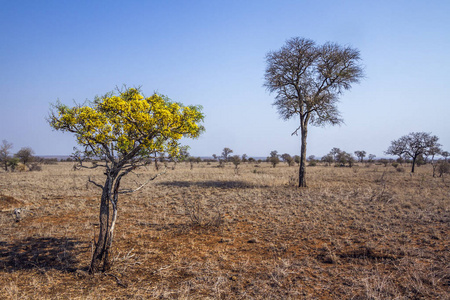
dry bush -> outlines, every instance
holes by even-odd
[[[38,163],[31,163],[29,166],[29,171],[42,171],[42,168],[40,164]]]
[[[185,194],[183,198],[185,213],[187,215],[194,226],[207,227],[219,227],[222,223],[222,213],[219,202],[213,199],[207,200],[200,194],[190,197]]]
[[[88,177],[100,182],[104,175],[98,170],[72,170],[72,162],[42,166],[42,172],[2,172],[0,178],[0,299],[153,299],[449,299],[450,221],[449,184],[439,178],[433,178],[430,166],[423,166],[414,174],[374,165],[355,169],[318,166],[307,169],[308,189],[295,188],[295,180],[298,170],[283,164],[273,169],[269,163],[261,163],[258,168],[243,163],[237,176],[231,163],[220,168],[202,162],[191,171],[189,165],[182,163],[140,191],[122,197],[119,201],[119,213],[113,250],[114,266],[108,274],[91,276],[86,273],[98,224],[99,188],[86,184]],[[152,168],[138,170],[123,181],[124,188],[137,186],[156,171]],[[26,212],[17,222],[13,214],[17,207]]]
[[[399,166],[400,167],[396,167],[396,171],[399,172],[404,173],[405,171],[405,169],[404,168]]]
[[[18,163],[14,170],[14,171],[21,172],[25,172],[27,169],[26,165],[22,163]]]

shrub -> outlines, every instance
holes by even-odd
[[[238,172],[238,168],[241,163],[241,159],[239,155],[235,155],[231,157],[231,160],[235,167],[235,170],[234,168],[236,175]]]
[[[231,160],[232,162],[235,166],[236,169],[240,164],[241,162],[241,159],[239,155],[235,155],[231,157]]]
[[[418,167],[419,167],[426,164],[425,157],[424,159],[423,155],[419,155],[416,160],[416,162],[415,162]]]
[[[444,175],[442,174],[450,173],[450,163],[449,163],[445,161],[440,161],[442,162],[439,162],[438,170],[439,174],[439,177],[441,177]]]
[[[15,168],[16,171],[21,172],[25,172],[27,168],[25,164],[19,162]]]
[[[284,153],[281,157],[285,163],[286,162],[288,165],[289,166],[293,166],[295,163],[294,158],[289,155],[290,154]]]
[[[29,170],[30,171],[42,171],[42,167],[37,163],[32,163],[31,165],[30,163]]]
[[[403,173],[404,171],[405,173],[405,169],[402,167],[396,167],[396,171],[399,172]]]
[[[380,158],[379,163],[383,164],[386,168],[389,163],[389,160],[387,159],[381,159]]]
[[[19,158],[13,157],[15,158],[10,158],[7,163],[8,167],[12,170],[10,171],[15,171],[18,166],[20,161]]]
[[[57,158],[39,158],[38,161],[43,164],[49,165],[52,164],[52,165],[57,164],[58,160]]]
[[[219,227],[223,222],[223,216],[221,207],[220,202],[214,201],[208,201],[202,198],[190,198],[184,197],[184,202],[185,214],[190,220],[193,226],[197,226],[205,228],[208,227]]]

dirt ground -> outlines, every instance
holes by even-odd
[[[191,171],[189,164],[180,164],[136,193],[121,196],[113,250],[114,267],[106,274],[87,275],[87,271],[98,226],[100,188],[87,184],[88,177],[100,182],[104,179],[101,171],[83,170],[73,171],[71,162],[44,166],[41,172],[0,173],[0,299],[450,299],[450,178],[433,178],[430,166],[417,167],[416,173],[398,172],[391,166],[363,165],[347,168],[319,166],[307,168],[308,189],[295,188],[297,168],[281,164],[274,168],[267,164],[242,164],[237,175],[232,164],[220,169],[216,163],[196,163]],[[152,167],[126,177],[123,187],[137,186],[156,172]]]

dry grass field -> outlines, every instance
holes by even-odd
[[[100,189],[86,183],[89,175],[101,183],[103,177],[100,171],[84,170],[73,171],[71,162],[44,166],[41,172],[0,173],[0,299],[450,299],[450,178],[432,178],[430,166],[419,167],[415,175],[379,165],[340,168],[320,166],[307,168],[308,189],[295,188],[295,180],[298,169],[281,164],[273,169],[267,163],[242,165],[236,175],[231,164],[218,169],[215,164],[197,163],[191,171],[188,164],[180,164],[138,192],[121,196],[113,255],[114,265],[110,273],[91,275],[86,273],[90,260],[94,237],[97,232]],[[133,187],[156,172],[152,167],[124,179],[123,187]],[[14,208],[21,208],[21,215],[14,214]]]

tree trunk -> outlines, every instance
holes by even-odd
[[[307,131],[306,126],[302,126],[301,131],[301,153],[300,158],[299,179],[299,187],[307,187],[306,182],[306,147]]]
[[[412,168],[411,173],[414,173],[416,159],[416,155],[415,157],[414,155],[412,163]]]
[[[111,192],[112,182],[111,178],[107,178],[107,179],[103,188],[100,207],[100,213],[99,217],[100,227],[98,239],[95,245],[95,249],[92,258],[90,268],[90,273],[95,273],[101,271],[106,271],[109,266],[108,258],[111,237],[109,233],[109,205]]]

